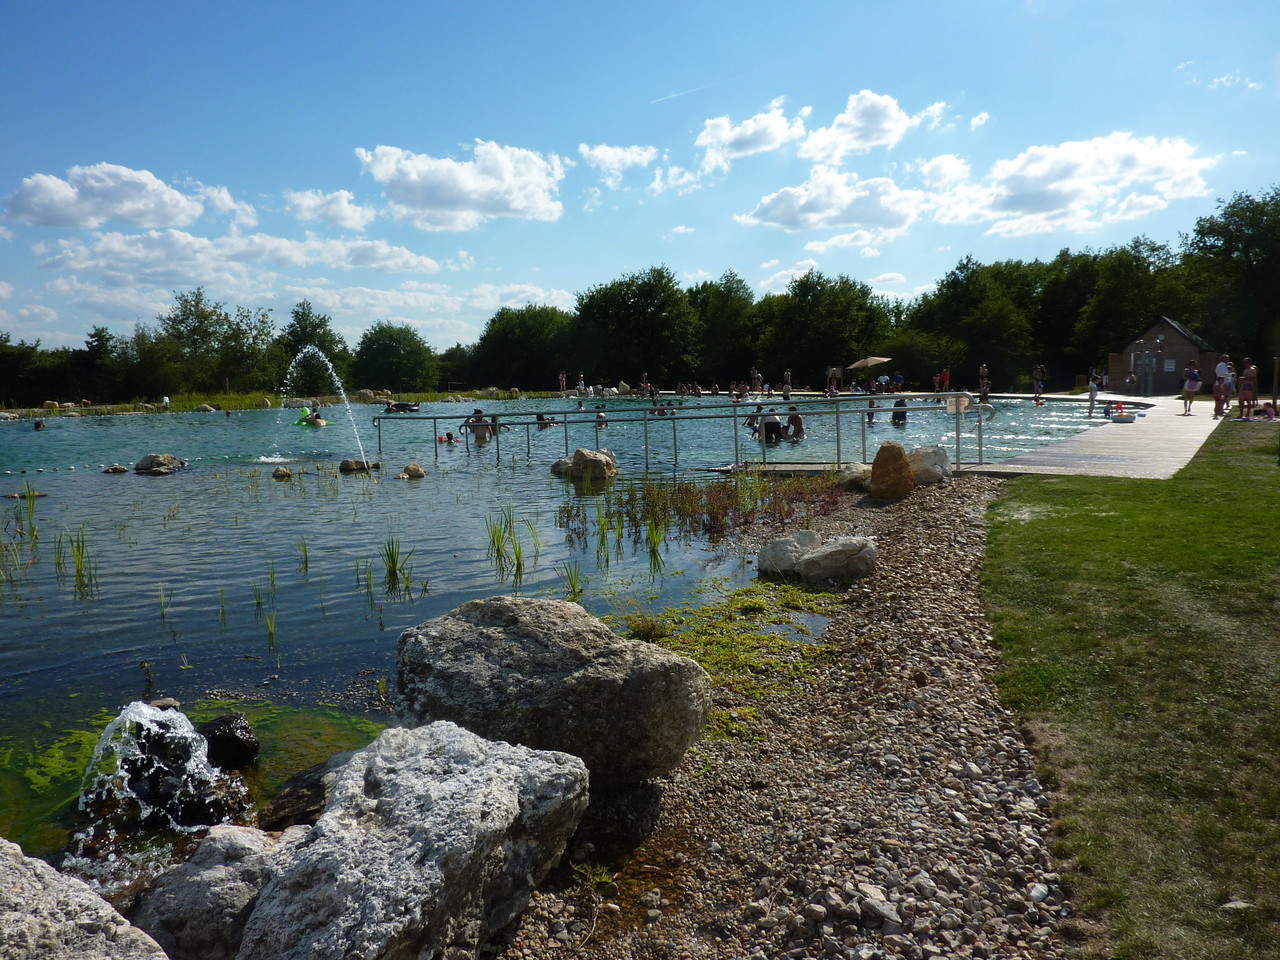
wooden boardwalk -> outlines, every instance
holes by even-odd
[[[963,465],[964,472],[995,475],[1046,474],[1161,479],[1170,478],[1194,456],[1219,421],[1212,417],[1212,403],[1198,402],[1193,405],[1193,416],[1182,416],[1182,399],[1151,397],[1140,401],[1151,406],[1144,411],[1135,405],[1134,409],[1147,413],[1131,424],[1109,423],[997,463],[981,465]],[[1133,404],[1133,397],[1109,397],[1127,405]]]
[[[1183,404],[1180,398],[1100,395],[1098,409],[1108,399],[1145,414],[1130,424],[1107,423],[1003,461],[988,464],[964,463],[959,468],[966,473],[1000,476],[1034,474],[1166,479],[1172,476],[1194,456],[1219,421],[1212,417],[1212,402],[1199,401],[1193,404],[1193,416],[1182,417]],[[801,475],[830,471],[834,463],[771,463],[754,467],[772,475]]]

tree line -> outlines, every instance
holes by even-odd
[[[580,292],[572,312],[547,305],[501,308],[490,318],[477,342],[436,351],[410,325],[376,321],[351,349],[332,327],[332,320],[305,301],[296,305],[283,329],[276,331],[268,311],[213,302],[202,289],[177,293],[169,311],[123,337],[95,326],[82,348],[47,349],[0,334],[0,400],[15,406],[83,396],[108,401],[197,392],[278,391],[298,351],[311,344],[327,355],[346,384],[405,392],[496,386],[554,390],[562,370],[573,384],[581,371],[589,383],[637,382],[643,373],[660,386],[696,380],[706,387],[745,379],[753,365],[775,382],[788,367],[796,385],[822,385],[825,370],[867,355],[890,356],[909,384],[924,385],[943,366],[953,370],[952,383],[976,387],[976,367],[985,362],[996,390],[1025,386],[1033,364],[1045,363],[1052,383],[1063,386],[1125,345],[1162,314],[1181,321],[1216,347],[1260,359],[1280,353],[1280,186],[1258,196],[1237,194],[1197,221],[1175,248],[1140,237],[1125,245],[1099,250],[1063,250],[1051,260],[981,262],[966,256],[929,292],[909,301],[878,295],[865,282],[812,270],[792,280],[784,291],[758,297],[735,272],[685,287],[665,265],[632,273]],[[297,394],[329,392],[328,376],[317,362],[305,359],[294,368],[290,388]]]

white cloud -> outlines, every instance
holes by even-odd
[[[564,210],[556,195],[570,161],[559,156],[477,139],[471,160],[463,161],[414,153],[395,147],[379,145],[371,151],[358,147],[355,152],[364,170],[383,186],[392,214],[425,230],[472,230],[495,216],[555,222]]]
[[[989,122],[990,118],[990,113],[983,111],[970,118],[969,127],[971,131],[983,126]]]
[[[945,102],[935,102],[914,116],[906,113],[894,97],[864,89],[850,96],[843,111],[835,116],[830,126],[814,129],[798,150],[800,156],[824,164],[839,165],[848,154],[864,154],[877,147],[893,148],[909,130],[925,122],[932,129],[938,125],[946,108]]]
[[[671,233],[676,235],[689,234],[696,232],[696,229],[685,225],[678,225],[672,228]]]
[[[781,262],[778,259],[774,258],[765,261],[760,264],[760,269],[770,269],[776,266]]]
[[[575,305],[575,296],[568,291],[561,289],[545,289],[532,284],[513,283],[509,284],[482,284],[465,293],[465,299],[468,306],[487,311],[492,311],[502,307],[516,307],[528,304],[546,304],[568,310]]]
[[[684,195],[700,188],[701,184],[698,175],[694,172],[677,165],[656,168],[654,178],[646,189],[652,194],[657,195],[669,190],[673,190],[679,195]]]
[[[4,281],[0,281],[0,300],[6,300],[11,298],[14,290],[12,284]]]
[[[474,256],[467,251],[459,249],[454,257],[445,261],[445,267],[449,270],[455,272],[469,270],[475,266],[476,261]]]
[[[792,267],[779,270],[759,282],[758,286],[767,292],[782,292],[792,280],[805,274],[819,265],[812,259],[805,259],[796,262]]]
[[[944,154],[935,157],[919,166],[921,177],[926,186],[937,189],[950,186],[968,179],[970,175],[970,168],[967,162],[955,154]]]
[[[906,278],[903,274],[894,272],[888,272],[871,278],[868,282],[872,284],[883,283],[881,284],[898,283],[904,283]]]
[[[1152,196],[1166,205],[1170,200],[1202,196],[1209,192],[1202,175],[1218,158],[1196,156],[1196,148],[1182,138],[1137,138],[1126,132],[1119,132],[1085,141],[1069,141],[1053,146],[1032,146],[1015,157],[994,163],[989,179],[990,198],[984,215],[996,221],[988,232],[998,235],[1018,236],[1064,229],[1074,231],[1093,229],[1110,210],[1126,220],[1163,208],[1150,199],[1128,199],[1134,187],[1146,187]]]
[[[786,143],[805,136],[804,118],[812,111],[809,107],[802,108],[793,119],[788,119],[783,110],[784,98],[779,97],[770,102],[766,111],[756,114],[735,125],[728,115],[705,120],[703,129],[695,140],[695,145],[704,148],[699,174],[704,175],[728,172],[734,159],[777,149]]]
[[[73,166],[67,170],[65,179],[50,174],[38,173],[24,179],[18,189],[6,201],[6,213],[10,218],[31,224],[60,227],[95,228],[108,221],[121,221],[144,227],[186,226],[197,219],[204,210],[200,201],[185,195],[157,178],[151,172],[103,162],[87,166]]]
[[[306,222],[319,220],[346,229],[361,231],[376,217],[376,211],[372,208],[359,205],[350,191],[340,190],[325,194],[317,189],[302,191],[290,191],[285,193],[287,211],[298,220]]]
[[[699,283],[713,279],[713,275],[704,269],[699,269],[692,271],[683,273],[682,276],[686,283]]]
[[[1210,89],[1217,89],[1238,86],[1251,90],[1257,90],[1262,89],[1262,84],[1252,80],[1235,70],[1227,74],[1211,79],[1208,85]]]
[[[881,256],[881,251],[875,247],[868,246],[862,248],[859,252],[862,257],[867,258],[873,258]]]
[[[231,214],[234,227],[252,228],[259,224],[255,208],[249,203],[235,200],[226,186],[201,186],[197,190],[197,195],[208,202],[218,212]]]
[[[856,173],[843,173],[830,167],[820,165],[813,167],[808,180],[798,186],[786,187],[761,199],[753,211],[735,218],[741,223],[774,225],[789,231],[826,227],[855,226],[878,229],[896,234],[905,231],[919,216],[928,203],[928,195],[921,191],[900,188],[889,178],[880,177],[861,180]]]
[[[8,240],[12,238],[12,232],[7,228],[0,224],[0,240]]]
[[[859,229],[854,231],[830,237],[826,240],[807,242],[804,246],[804,250],[821,253],[834,249],[853,247],[870,248],[895,238],[890,231]]]
[[[591,146],[581,142],[578,147],[579,153],[588,165],[601,171],[601,182],[611,190],[620,188],[625,171],[632,167],[647,167],[657,159],[658,151],[656,147],[639,145],[621,146],[602,144]]]
[[[135,234],[98,233],[89,241],[60,240],[40,265],[50,268],[95,275],[114,286],[148,284],[158,286],[204,284],[232,293],[268,284],[273,277],[262,272],[267,268],[301,268],[319,265],[343,270],[364,269],[385,272],[437,273],[440,269],[439,262],[381,240],[338,240],[313,237],[300,241],[262,234],[204,239],[176,229]]]
[[[1115,222],[1136,219],[1167,208],[1168,202],[1159,196],[1148,194],[1139,194],[1135,192],[1129,194],[1120,202],[1108,201],[1108,207],[1101,217],[1105,222]]]

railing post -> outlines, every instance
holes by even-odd
[[[432,418],[433,429],[432,433],[434,452],[434,459],[438,462],[440,444],[438,440],[439,436],[438,431],[438,422],[436,418]]]
[[[677,419],[674,414],[671,416],[673,439],[673,466],[678,467],[678,448],[677,425]]]
[[[565,458],[569,456],[568,422],[568,413],[562,419],[564,438],[564,452]]]
[[[380,418],[375,418],[374,422],[375,422],[377,430],[378,446],[378,451],[381,456],[382,452],[382,437],[381,422]]]
[[[983,431],[983,411],[979,407],[978,414],[977,433],[978,455],[978,464],[983,466],[984,460]],[[956,467],[959,468],[958,462]]]
[[[498,415],[494,414],[492,419],[495,444],[495,451],[496,457],[495,461],[496,465],[500,467],[501,463],[500,438],[500,428]]]
[[[531,441],[530,426],[527,422],[525,425],[526,429],[526,455],[527,459],[531,460]]]
[[[645,468],[646,474],[650,471],[649,424],[649,410],[647,407],[644,411],[643,429],[645,460]]]
[[[955,460],[958,468],[961,455],[961,430],[962,414],[958,396],[954,398],[956,440],[955,438],[956,455]]]
[[[834,398],[834,403],[836,426],[836,458],[837,470],[841,469],[843,461],[842,454],[842,433],[839,398]]]
[[[731,428],[733,433],[734,447],[734,463],[735,469],[741,461],[739,446],[739,436],[737,432],[738,423],[737,416],[738,411],[734,411],[733,415],[730,419]]]
[[[859,416],[859,420],[861,433],[861,451],[862,463],[867,463],[867,442],[866,431],[867,419],[865,411]],[[870,410],[870,400],[867,401],[867,410]]]

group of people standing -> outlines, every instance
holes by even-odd
[[[1214,400],[1214,419],[1229,415],[1233,398],[1239,401],[1239,418],[1251,419],[1256,411],[1259,371],[1251,358],[1245,356],[1239,374],[1229,355],[1224,353],[1219,358],[1214,370],[1213,396]],[[1191,415],[1191,401],[1201,385],[1201,377],[1193,361],[1184,372],[1183,382],[1184,415]]]

